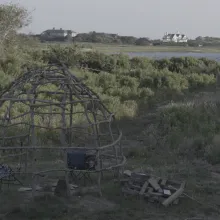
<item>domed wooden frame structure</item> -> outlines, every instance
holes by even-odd
[[[68,175],[69,171],[67,167],[66,154],[68,150],[82,148],[88,151],[94,151],[95,153],[98,165],[96,171],[98,174],[98,185],[101,193],[100,187],[102,172],[106,170],[119,170],[125,163],[125,158],[122,151],[121,142],[122,134],[115,121],[114,114],[110,112],[101,101],[97,94],[90,89],[79,79],[75,76],[63,65],[50,64],[48,66],[30,70],[14,81],[0,96],[0,112],[1,116],[0,121],[1,130],[0,145],[0,152],[15,152],[16,150],[28,152],[29,162],[31,159],[31,166],[28,163],[28,158],[25,162],[25,169],[24,173],[32,173],[33,177],[33,191],[35,190],[34,177],[40,173],[45,173],[60,170],[65,172],[66,180],[69,184]],[[66,166],[61,169],[50,169],[37,170],[35,163],[37,156],[37,150],[47,150],[64,152],[64,165]],[[46,142],[42,142],[42,137],[46,136],[51,138],[50,143]],[[27,169],[31,167],[31,170]]]

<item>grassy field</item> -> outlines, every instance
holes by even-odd
[[[220,48],[204,48],[186,47],[181,47],[169,46],[171,47],[165,46],[139,46],[121,45],[114,45],[96,44],[87,44],[89,45],[98,50],[98,51],[111,53],[120,52],[126,52],[124,53],[131,52],[189,52],[208,53],[218,53],[220,52]]]
[[[144,115],[130,120],[120,120],[119,124],[124,133],[124,141],[123,139],[124,152],[128,160],[125,169],[135,170],[141,172],[146,171],[154,175],[158,176],[187,182],[185,193],[192,198],[181,198],[178,205],[173,205],[167,208],[163,207],[162,205],[150,203],[131,196],[127,197],[122,194],[120,186],[112,180],[112,176],[105,173],[102,183],[103,197],[99,198],[96,194],[81,194],[78,196],[74,196],[68,199],[58,197],[51,195],[41,195],[32,200],[29,195],[11,191],[10,193],[6,191],[1,194],[0,207],[0,213],[4,219],[26,220],[31,219],[42,219],[47,220],[51,219],[67,220],[71,219],[88,220],[100,220],[104,219],[113,220],[117,219],[136,220],[142,220],[146,219],[151,220],[203,220],[207,219],[212,220],[216,220],[220,218],[219,208],[220,206],[220,185],[219,187],[220,179],[220,169],[219,165],[212,166],[206,162],[200,159],[191,158],[185,159],[177,156],[168,146],[158,145],[157,148],[152,148],[152,141],[150,146],[149,141],[151,137],[146,135],[142,143],[137,140],[137,136],[141,134],[143,130],[151,127],[155,122],[149,119],[150,113]],[[54,167],[59,165],[54,160],[46,163],[48,167]],[[208,97],[213,99],[213,93],[209,93]],[[161,105],[160,108],[165,108],[166,106]],[[186,105],[187,103],[181,102]]]
[[[199,47],[201,48],[195,47],[191,47],[171,46],[143,46],[123,45],[113,45],[109,44],[91,43],[79,43],[79,45],[83,45],[85,48],[92,49],[92,48],[105,53],[117,53],[122,52],[120,53],[139,52],[187,52],[206,53],[220,53],[220,47]],[[46,48],[50,45],[58,44],[56,43],[41,43],[39,47]],[[60,45],[66,46],[69,43],[60,43]]]
[[[215,89],[216,79],[214,75],[220,65],[216,61],[192,58],[178,58],[160,61],[139,58],[131,59],[123,55],[110,56],[102,53],[82,53],[81,49],[58,47],[43,53],[38,44],[35,52],[31,46],[29,51],[24,50],[19,54],[9,54],[6,60],[1,63],[1,90],[7,87],[9,82],[17,76],[24,73],[23,65],[30,61],[30,65],[44,65],[49,61],[53,61],[54,55],[60,60],[68,64],[74,75],[81,78],[86,85],[97,93],[110,111],[115,113],[119,125],[123,133],[123,147],[127,162],[125,169],[150,173],[157,176],[187,182],[185,193],[192,198],[181,198],[178,205],[165,208],[158,204],[152,204],[135,197],[127,197],[122,195],[120,186],[114,182],[114,177],[105,174],[102,183],[103,197],[99,198],[96,194],[80,194],[69,199],[57,197],[53,195],[41,195],[32,200],[30,196],[6,188],[0,195],[0,219],[14,219],[18,220],[41,219],[47,220],[51,219],[67,220],[71,219],[88,220],[104,219],[151,220],[202,220],[207,219],[211,220],[220,219],[219,209],[220,205],[220,121],[220,114],[219,95]],[[58,156],[52,157],[51,152],[42,154],[45,161],[37,160],[42,169],[56,168],[61,164]],[[57,133],[49,131],[39,133],[38,138],[42,146],[48,146],[52,141],[57,144]],[[13,114],[17,115],[27,110],[26,106],[14,105]],[[36,117],[35,122],[47,126],[48,119]],[[48,84],[42,89],[56,92],[56,86]],[[105,45],[96,44],[96,49],[108,52]],[[57,101],[59,97],[38,96],[43,99]],[[49,178],[57,179],[64,176],[53,173]],[[86,63],[88,68],[80,69],[76,67]],[[60,123],[59,117],[54,117],[54,123]],[[18,131],[10,130],[10,134],[16,135]],[[86,49],[90,48],[94,45],[84,45]],[[4,109],[0,107],[0,114],[4,113]],[[42,112],[47,112],[47,108],[42,108]],[[28,84],[20,89],[28,88]],[[46,48],[47,44],[39,45]],[[113,46],[112,53],[116,52]],[[144,47],[132,47],[136,48],[146,48]]]

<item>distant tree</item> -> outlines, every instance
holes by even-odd
[[[162,43],[163,42],[159,39],[154,39],[156,40],[151,40],[151,43],[155,46],[161,45]]]
[[[17,31],[30,23],[30,15],[26,9],[16,4],[0,4],[0,50],[4,49],[5,45],[9,46],[12,45],[16,35]]]
[[[146,46],[151,44],[151,40],[150,42],[149,38],[140,38],[136,40],[135,44],[141,46]]]
[[[214,46],[218,46],[219,48],[220,44],[220,38],[216,37],[212,37],[206,36],[204,37],[200,36],[196,38],[195,41],[197,44],[198,42],[198,45],[206,46],[210,47]]]
[[[204,40],[205,39],[201,36],[197,36],[199,37],[195,38],[195,41],[200,41],[200,42]]]
[[[120,37],[120,41],[124,44],[135,44],[135,43],[137,39],[136,37],[130,36],[120,36],[119,39]]]
[[[137,45],[149,45],[150,41],[148,38],[138,38],[131,36],[120,36],[116,34],[100,33],[95,32],[91,32],[89,33],[82,33],[77,35],[74,39],[75,42],[84,42],[103,43],[111,43],[120,44]]]
[[[200,44],[200,42],[196,40],[188,40],[188,43],[187,41],[188,46],[193,47],[198,47]]]

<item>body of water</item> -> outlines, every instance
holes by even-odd
[[[148,57],[154,59],[161,59],[175,57],[192,57],[199,58],[204,57],[208,59],[213,60],[220,61],[220,53],[205,53],[187,52],[131,52],[127,54],[131,57],[135,57],[139,56],[144,57]]]

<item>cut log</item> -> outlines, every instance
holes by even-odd
[[[147,193],[150,194],[153,192],[153,188],[149,188]]]
[[[185,182],[183,182],[178,190],[174,193],[162,203],[165,207],[166,207],[170,205],[172,203],[183,193],[185,185]]]
[[[142,195],[144,194],[147,188],[149,183],[148,182],[147,180],[142,187],[139,194]]]
[[[23,192],[30,191],[33,189],[30,187],[22,187],[18,189],[19,192]]]
[[[157,191],[161,190],[160,184],[159,186],[157,179],[156,181],[156,179],[152,177],[152,179],[151,177],[148,181],[152,187],[153,187],[155,191]]]
[[[136,181],[134,182],[139,182],[140,184],[144,184],[151,176],[145,174],[139,173],[132,173],[131,176],[131,180]]]
[[[22,187],[17,190],[20,192],[25,192],[30,191],[33,189],[30,187]],[[44,189],[42,187],[38,186],[36,186],[36,191],[41,191]]]
[[[161,186],[165,186],[167,181],[166,179],[162,179],[161,183],[160,184]]]
[[[153,192],[149,193],[150,196],[154,196],[161,197],[163,196],[163,194],[158,192]],[[148,193],[147,192],[147,194],[148,194]]]

